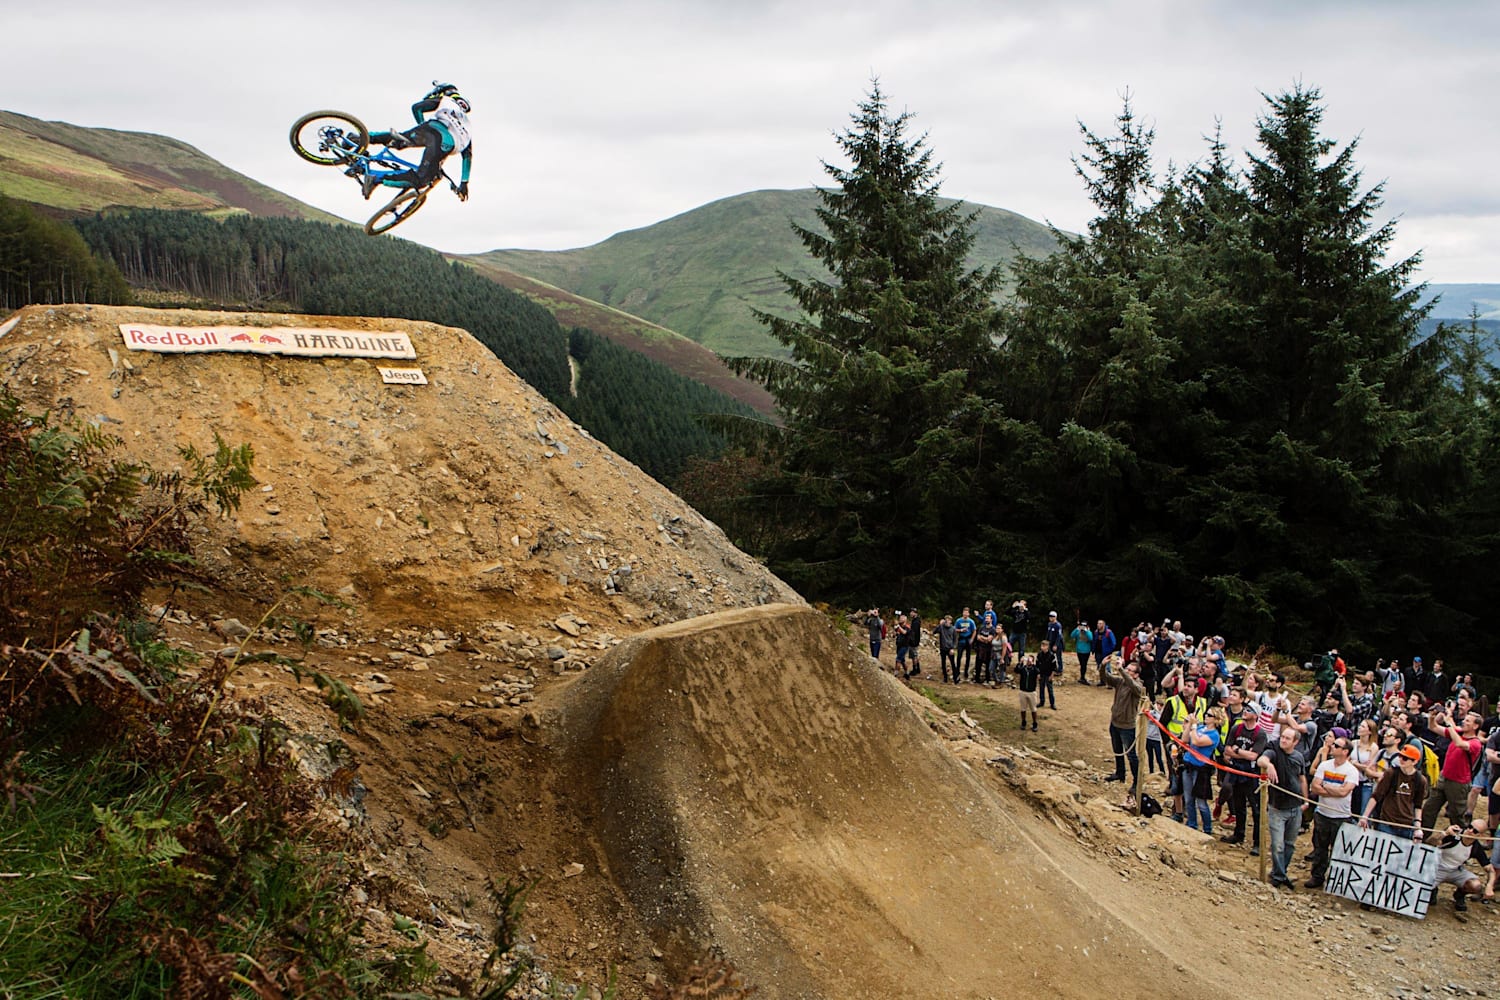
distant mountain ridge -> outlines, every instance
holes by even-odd
[[[1468,320],[1476,309],[1480,320],[1500,320],[1500,283],[1453,283],[1441,284],[1433,283],[1428,285],[1420,301],[1424,304],[1437,300],[1431,315],[1432,319],[1453,321]]]
[[[620,233],[592,246],[564,251],[496,250],[471,257],[525,275],[666,326],[723,355],[774,355],[780,349],[753,315],[753,309],[788,315],[793,309],[778,270],[802,279],[827,277],[791,229],[790,222],[817,229],[818,192],[811,189],[757,191],[725,198],[640,229]],[[1052,252],[1056,245],[1050,228],[1007,210],[970,204],[978,213],[971,264],[980,267],[1009,261],[1017,251],[1038,257]]]
[[[348,226],[350,222],[296,200],[227,167],[186,143],[162,135],[78,126],[0,110],[0,193],[60,215],[74,216],[120,208],[151,208],[196,212],[211,216],[240,212],[259,217],[291,217]],[[762,386],[734,375],[714,353],[672,331],[497,266],[478,263],[477,272],[549,309],[565,327],[582,326],[769,415],[774,411],[771,399]]]
[[[0,194],[63,213],[89,213],[118,207],[186,210],[213,214],[238,210],[259,216],[277,216],[347,224],[344,220],[302,202],[228,168],[192,146],[167,136],[78,126],[63,122],[45,121],[9,111],[0,111]]]

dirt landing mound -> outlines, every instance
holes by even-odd
[[[586,790],[596,806],[600,848],[610,871],[669,957],[706,945],[718,946],[769,997],[890,997],[1089,996],[1109,982],[1112,996],[1146,996],[1164,961],[1156,943],[1106,910],[1109,900],[1082,888],[1066,869],[1078,862],[1052,829],[952,757],[915,712],[906,690],[862,656],[815,611],[788,605],[721,613],[651,630],[620,645],[572,688],[563,721]],[[1196,974],[1173,973],[1202,988]]]
[[[258,485],[233,519],[208,526],[212,539],[201,550],[224,579],[261,601],[273,600],[290,581],[342,593],[358,608],[388,620],[459,627],[491,617],[546,618],[574,609],[616,627],[631,622],[659,623],[732,606],[799,599],[676,496],[587,434],[462,330],[406,320],[67,306],[28,307],[0,325],[0,381],[32,407],[88,421],[125,440],[125,453],[164,469],[179,465],[179,445],[212,452],[215,432],[231,445],[252,444]],[[285,327],[407,332],[418,358],[401,362],[243,354],[156,354],[124,350],[121,323],[187,327]],[[430,385],[383,385],[377,365],[422,368]]]

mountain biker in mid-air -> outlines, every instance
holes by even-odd
[[[403,132],[395,130],[370,134],[370,141],[395,149],[420,145],[425,149],[418,168],[393,174],[381,180],[367,173],[362,179],[362,193],[367,200],[374,189],[382,183],[395,187],[423,187],[435,180],[445,158],[456,150],[462,156],[462,174],[456,193],[461,201],[468,201],[468,183],[472,161],[472,146],[468,116],[471,106],[454,85],[434,82],[434,87],[411,108],[418,125]]]

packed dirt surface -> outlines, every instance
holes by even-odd
[[[462,330],[400,320],[220,313],[73,306],[25,309],[0,341],[0,379],[28,403],[96,426],[123,439],[128,453],[161,469],[179,468],[181,446],[212,452],[216,433],[230,445],[252,444],[258,485],[231,520],[208,524],[204,554],[240,591],[274,601],[280,584],[308,585],[346,597],[369,617],[434,625],[482,620],[501,607],[510,616],[577,610],[632,622],[660,622],[741,604],[799,600],[790,589],[727,542],[722,533],[681,500],[580,429]],[[159,354],[125,350],[119,325],[129,323],[177,327],[289,327],[408,332],[417,349],[415,362],[238,354]],[[382,384],[378,366],[421,368],[430,384],[418,386]]]
[[[1490,985],[1494,913],[1477,905],[1466,919],[1438,902],[1424,922],[1371,912],[1313,890],[1272,894],[1246,853],[1162,819],[1140,820],[1121,809],[1119,785],[1107,785],[1109,691],[1066,684],[1036,733],[1012,731],[1014,691],[897,682],[832,618],[814,610],[665,489],[576,428],[462,331],[400,321],[79,308],[29,309],[0,327],[0,380],[30,405],[94,423],[123,438],[126,453],[171,468],[182,444],[253,443],[259,484],[232,519],[205,524],[202,548],[220,591],[158,596],[171,639],[202,654],[274,651],[299,665],[245,664],[233,678],[239,696],[262,699],[294,725],[304,770],[329,788],[329,817],[365,842],[364,877],[350,889],[372,948],[392,939],[395,914],[420,923],[452,995],[483,960],[492,923],[489,883],[534,882],[524,910],[523,945],[553,977],[601,986],[616,969],[622,997],[641,997],[710,949],[733,963],[765,998],[1143,997],[1265,987],[1343,996],[1477,994]],[[332,327],[410,332],[419,356],[428,386],[385,386],[371,360],[126,353],[118,324]],[[343,732],[309,676],[316,671],[349,683],[369,710],[354,732]],[[347,609],[295,602],[262,619],[288,587],[306,584],[344,597]],[[310,642],[287,620],[297,616],[318,626]]]

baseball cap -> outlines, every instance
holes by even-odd
[[[1049,617],[1057,617],[1058,613],[1055,611],[1049,611]]]
[[[1333,727],[1331,731],[1334,736],[1341,739],[1348,739],[1351,733],[1346,728],[1340,727]]]
[[[1401,747],[1399,752],[1401,756],[1415,761],[1419,761],[1423,754],[1414,746],[1410,744],[1406,744]]]
[[[1414,656],[1412,659],[1413,663],[1418,663],[1423,662],[1422,656]]]

